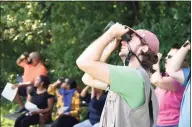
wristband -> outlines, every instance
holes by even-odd
[[[186,43],[182,46],[185,47],[190,44],[189,43],[189,42]]]

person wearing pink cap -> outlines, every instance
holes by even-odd
[[[101,89],[105,89],[109,88],[107,98],[103,110],[100,121],[100,127],[152,127],[156,122],[158,111],[158,101],[150,82],[149,74],[153,70],[152,65],[156,63],[158,60],[157,54],[159,49],[159,40],[155,34],[147,30],[134,30],[128,27],[126,27],[118,23],[116,23],[110,27],[107,31],[90,45],[79,57],[76,62],[78,67],[85,72],[82,81],[87,85],[97,88]],[[116,66],[105,63],[112,52],[117,48],[120,43],[121,47],[119,55],[123,62],[125,66]],[[124,40],[123,36],[128,33],[132,36],[130,40]]]

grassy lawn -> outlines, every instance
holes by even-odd
[[[0,109],[1,115],[1,127],[13,127],[14,125],[14,121],[8,119],[3,117],[3,116],[7,114],[12,113],[18,108],[18,105],[14,103],[8,101],[4,99],[2,99],[0,100],[1,102],[0,101],[1,105]]]

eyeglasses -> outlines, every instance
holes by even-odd
[[[166,59],[167,58],[170,59],[174,56],[170,55],[167,55]]]

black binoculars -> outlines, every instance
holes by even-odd
[[[62,83],[66,80],[65,79],[64,77],[60,77],[58,80]]]
[[[122,36],[121,35],[122,40],[127,41],[125,42],[129,42],[131,39],[132,38],[131,35],[133,33],[130,29],[127,33]],[[106,31],[112,26],[115,24],[112,20],[109,24],[108,22],[108,24],[104,29],[104,31]],[[127,28],[126,25],[125,28]]]
[[[29,56],[30,55],[26,52],[25,52],[23,54],[25,57],[26,60]]]

